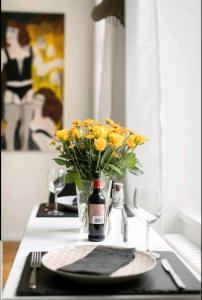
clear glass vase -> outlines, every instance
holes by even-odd
[[[88,201],[89,197],[93,190],[93,181],[83,180],[82,181],[82,187],[80,188],[76,186],[77,200],[78,207],[78,211],[80,223],[80,227],[81,231],[87,233],[88,231],[88,226],[89,222],[88,215]],[[101,181],[101,192],[105,198],[105,225],[107,222],[109,206],[111,202],[111,193],[112,181],[107,179]]]

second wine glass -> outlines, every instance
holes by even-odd
[[[64,189],[65,185],[65,173],[64,169],[55,167],[52,167],[48,172],[48,185],[50,192],[54,193],[55,197],[54,202],[54,208],[53,210],[49,210],[48,213],[49,215],[58,216],[64,215],[64,212],[58,211],[58,207],[57,198],[58,194]]]
[[[155,222],[156,222],[159,217],[161,216],[162,204],[160,197],[160,192],[158,188],[150,187],[140,187],[140,186],[135,188],[134,195],[134,202],[135,216],[146,223],[146,253],[153,255],[156,258],[160,258],[160,254],[155,252],[150,252],[149,241],[149,237],[150,225]]]

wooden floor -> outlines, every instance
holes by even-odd
[[[11,242],[3,242],[3,287],[6,281],[11,268],[16,254],[19,246],[20,242],[13,241]]]

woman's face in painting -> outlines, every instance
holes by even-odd
[[[14,41],[15,43],[18,39],[19,29],[17,28],[8,26],[6,30],[6,41],[10,46]]]
[[[35,94],[33,100],[36,107],[41,107],[42,108],[44,104],[45,100],[45,96],[39,93],[40,94]]]

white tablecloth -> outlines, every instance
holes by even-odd
[[[31,215],[22,241],[18,251],[13,265],[3,292],[3,299],[7,300],[22,299],[29,300],[50,299],[48,300],[77,299],[90,299],[94,300],[95,296],[91,297],[87,296],[54,296],[52,297],[48,296],[44,297],[40,296],[18,297],[15,294],[27,255],[32,251],[48,251],[59,248],[66,247],[78,244],[88,244],[87,235],[81,234],[79,230],[79,222],[78,218],[37,218],[36,215],[38,209],[38,205],[36,205],[33,210]],[[129,224],[129,235],[128,247],[136,247],[137,250],[145,250],[145,226],[140,221],[135,218],[128,218]],[[162,251],[173,251],[169,246],[152,228],[150,238],[150,246],[151,250]],[[175,299],[174,295],[168,296],[162,295],[156,296],[140,296],[136,295],[132,296],[122,296],[96,296],[96,300],[107,299],[153,299]],[[189,299],[189,300],[201,298],[198,296],[188,295],[183,297],[178,296],[176,299]],[[99,244],[111,244],[111,242],[107,239]],[[194,274],[197,278],[197,274],[191,270]]]

